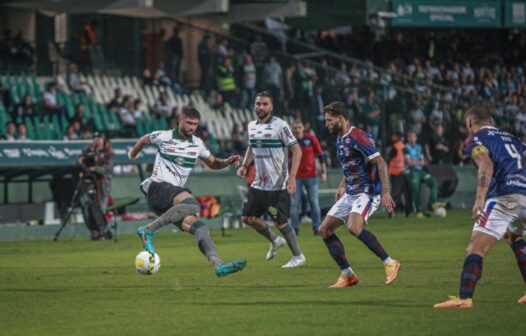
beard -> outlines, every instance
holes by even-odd
[[[268,112],[261,109],[256,109],[256,111],[255,111],[259,119],[262,119],[260,120],[267,118],[271,113],[270,111]]]
[[[330,131],[329,129],[330,134],[335,135],[339,134],[342,130],[342,125],[338,123],[336,123]]]

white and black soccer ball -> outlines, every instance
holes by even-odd
[[[144,275],[150,275],[154,274],[158,272],[160,268],[160,258],[157,253],[153,255],[146,251],[141,251],[136,257],[135,262],[135,266],[138,272]]]
[[[441,218],[445,218],[447,216],[447,212],[445,208],[443,207],[439,207],[434,211],[434,215]]]

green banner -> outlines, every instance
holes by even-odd
[[[397,16],[392,21],[392,26],[419,27],[501,27],[501,18],[500,1],[496,0],[488,1],[474,1],[462,0],[458,1],[438,0],[392,0],[392,10]]]
[[[25,141],[23,142],[0,142],[0,167],[20,167],[27,168],[32,166],[36,167],[49,166],[74,166],[83,148],[90,142],[86,141]],[[118,140],[112,141],[112,146],[115,156],[114,164],[153,163],[157,152],[157,148],[153,146],[148,146],[143,149],[137,160],[131,161],[127,157],[128,150],[132,148],[135,143],[134,141]]]
[[[522,0],[523,1],[511,0],[506,0],[505,5],[505,11],[504,26],[507,28],[526,28],[526,1]]]

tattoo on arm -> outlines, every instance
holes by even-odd
[[[387,166],[385,160],[380,156],[376,158],[373,161],[377,166],[379,172],[379,176],[381,181],[382,187],[382,193],[386,192],[390,192],[389,176],[388,173]]]

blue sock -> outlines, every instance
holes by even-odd
[[[526,284],[526,243],[524,239],[521,239],[511,244],[511,247],[515,255],[519,269],[522,275],[524,281]]]
[[[345,249],[342,243],[336,235],[337,234],[333,234],[328,237],[323,239],[328,249],[330,254],[336,263],[337,263],[341,270],[347,269],[349,266],[345,253]]]
[[[383,261],[389,257],[387,253],[374,235],[370,232],[364,229],[363,229],[361,233],[357,238],[361,241],[376,255]]]
[[[461,276],[459,296],[461,299],[472,298],[477,283],[481,277],[482,273],[483,263],[483,258],[480,256],[475,254],[471,254],[466,257],[464,262],[463,271]]]

